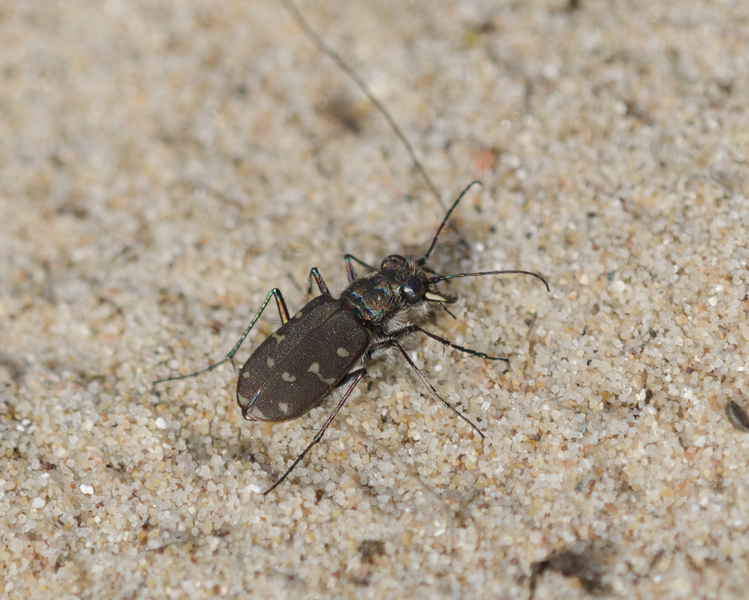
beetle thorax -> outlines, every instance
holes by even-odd
[[[342,293],[341,298],[362,322],[371,326],[376,326],[386,321],[399,310],[400,297],[387,278],[378,272],[374,272],[362,278],[355,280]]]
[[[342,294],[341,300],[356,314],[357,318],[375,332],[386,334],[399,328],[413,320],[420,320],[428,310],[426,295],[429,290],[422,270],[411,260],[398,255],[390,255],[383,260],[380,270],[352,282]]]

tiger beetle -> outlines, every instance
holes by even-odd
[[[440,275],[427,268],[426,264],[449,217],[470,187],[479,182],[472,182],[455,200],[438,229],[426,254],[416,261],[394,254],[386,257],[378,270],[349,254],[344,257],[349,284],[338,299],[333,297],[317,268],[310,269],[309,292],[314,281],[321,293],[291,318],[279,288],[272,289],[239,340],[224,359],[196,373],[158,380],[154,384],[193,377],[212,371],[229,360],[234,367],[233,357],[271,300],[275,299],[282,325],[255,350],[238,373],[237,400],[245,419],[273,423],[290,421],[299,418],[336,390],[344,391],[335,408],[311,442],[277,481],[263,494],[268,494],[286,479],[311,448],[321,440],[327,428],[367,371],[362,365],[365,359],[375,359],[393,353],[401,355],[433,396],[464,421],[484,440],[484,435],[477,426],[439,395],[405,351],[402,343],[413,334],[420,333],[449,347],[486,360],[509,361],[460,346],[408,321],[425,316],[430,302],[439,306],[456,302],[457,298],[441,294],[434,287],[436,283],[458,278],[508,274],[523,274],[538,278],[550,290],[546,280],[539,274],[521,270],[506,270]],[[371,271],[366,276],[357,277],[353,262]]]

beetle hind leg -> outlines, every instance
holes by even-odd
[[[152,384],[152,390],[157,384],[169,381],[181,380],[199,376],[214,370],[221,365],[230,361],[235,371],[237,370],[233,360],[234,356],[237,352],[249,333],[252,329],[272,298],[274,298],[282,323],[285,324],[290,320],[288,309],[280,289],[274,288],[267,295],[259,310],[234,346],[224,359],[200,371],[191,374],[160,379],[156,381]]]
[[[361,368],[348,374],[336,387],[342,387],[349,384],[348,388],[334,410],[310,443],[294,461],[281,477],[267,490],[262,495],[268,494],[281,484],[304,458],[311,448],[321,440],[326,430],[363,376],[367,373],[366,369]]]

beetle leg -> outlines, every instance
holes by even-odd
[[[236,372],[236,368],[232,359],[257,321],[273,297],[275,300],[282,324],[286,324],[289,320],[289,315],[287,306],[281,292],[278,288],[274,288],[269,293],[262,304],[259,311],[254,317],[240,338],[225,358],[218,362],[200,371],[186,375],[166,378],[155,381],[152,385],[152,389],[156,384],[168,381],[179,380],[195,377],[210,372],[229,360]]]
[[[385,352],[393,347],[398,350],[411,368],[417,375],[433,396],[435,397],[456,415],[470,425],[483,440],[486,436],[480,431],[476,425],[459,411],[451,404],[441,397],[432,384],[426,378],[420,370],[410,358],[405,350],[398,341],[398,338],[405,336],[417,330],[425,332],[416,326],[407,326],[395,332],[391,338],[373,344],[370,350],[380,351]],[[416,330],[410,332],[411,327],[416,327]]]
[[[496,357],[474,350],[460,346],[442,337],[432,333],[416,325],[408,325],[389,334],[390,338],[400,339],[413,333],[419,332],[445,345],[470,355],[476,356],[488,360],[498,360],[509,364],[509,359],[502,357]]]
[[[267,490],[262,495],[266,495],[272,491],[286,479],[298,464],[304,458],[311,448],[321,440],[326,430],[363,376],[367,373],[366,369],[361,368],[348,374],[344,378],[336,387],[340,387],[345,385],[350,382],[350,385],[332,413],[315,436],[312,441],[295,460],[282,476]]]
[[[350,254],[345,254],[344,259],[346,266],[347,276],[350,283],[357,279],[357,276],[353,267],[352,262],[353,261],[371,271],[377,271],[377,269],[362,261]]]
[[[311,269],[309,276],[308,296],[312,294],[313,278],[316,283],[319,289],[321,294],[331,295],[328,288],[319,270],[316,267]]]

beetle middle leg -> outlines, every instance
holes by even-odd
[[[366,369],[360,368],[348,374],[344,378],[335,388],[342,387],[349,383],[349,386],[334,410],[310,443],[295,460],[282,476],[267,490],[262,495],[266,495],[272,491],[286,479],[299,463],[304,458],[311,448],[321,440],[326,430],[363,376],[367,373]]]
[[[152,385],[152,390],[156,384],[169,381],[180,380],[195,377],[210,372],[229,360],[236,372],[236,367],[233,360],[234,356],[237,352],[249,333],[273,297],[275,300],[282,324],[286,324],[290,320],[288,309],[280,289],[274,287],[266,297],[259,310],[234,346],[226,357],[220,361],[200,371],[191,374],[166,378],[155,381]]]
[[[313,281],[316,283],[321,294],[325,294],[330,295],[329,290],[319,270],[315,267],[310,270],[308,281],[308,295],[312,294]]]

